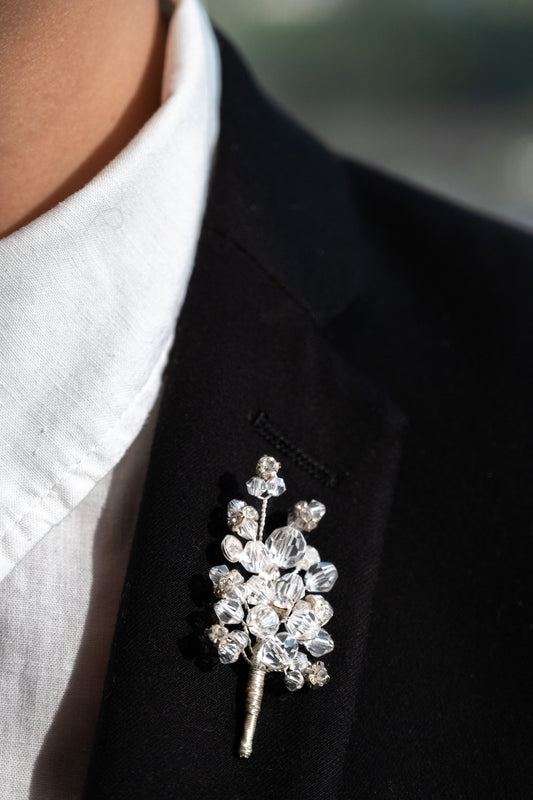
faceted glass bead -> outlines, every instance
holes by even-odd
[[[207,637],[213,644],[217,644],[228,634],[228,630],[225,626],[218,624],[213,624],[210,628],[206,629],[205,633]]]
[[[257,475],[266,480],[273,478],[281,467],[280,463],[273,457],[264,455],[266,456],[261,457],[257,463],[256,468]]]
[[[338,576],[337,570],[333,564],[329,562],[320,562],[311,566],[306,573],[305,578],[305,584],[308,591],[313,592],[328,592],[333,588]]]
[[[326,509],[325,505],[321,502],[313,499],[308,504],[314,522],[317,525],[326,513]]]
[[[241,653],[241,649],[238,643],[233,640],[230,635],[221,641],[218,647],[218,651],[219,659],[222,664],[226,664],[235,663],[238,659]]]
[[[303,673],[307,668],[310,664],[308,656],[303,652],[299,650],[296,654],[292,662],[293,668]]]
[[[277,497],[284,493],[286,489],[285,481],[281,478],[275,477],[269,480],[268,480],[266,485],[268,494]]]
[[[244,611],[241,605],[237,600],[224,598],[214,604],[214,610],[221,623],[228,624],[238,624],[244,619]]]
[[[320,556],[318,552],[313,546],[307,545],[303,556],[301,560],[298,564],[299,569],[308,570],[310,566],[320,561]]]
[[[286,674],[284,680],[285,685],[288,690],[292,692],[298,690],[302,688],[305,682],[304,676],[301,672],[294,670],[289,670]]]
[[[246,583],[247,597],[247,601],[249,605],[264,604],[269,604],[274,595],[274,582],[265,576],[261,575],[252,575]]]
[[[228,503],[227,512],[228,518],[234,513],[238,511],[242,511],[246,505],[245,501],[238,499],[233,499]]]
[[[264,543],[259,541],[249,541],[245,546],[240,558],[240,563],[248,572],[257,573],[264,572],[270,562],[271,556]]]
[[[306,530],[308,525],[313,522],[312,514],[307,501],[299,501],[293,506],[289,512],[288,519],[289,524],[299,529]]]
[[[311,606],[303,600],[296,603],[291,614],[285,622],[287,631],[300,641],[311,640],[315,638],[320,630],[320,624]]]
[[[230,638],[239,646],[241,653],[248,645],[250,641],[248,635],[244,631],[240,630],[234,630],[229,634],[229,638]]]
[[[282,576],[276,583],[275,594],[273,603],[276,607],[284,609],[291,609],[295,603],[303,597],[305,592],[303,581],[300,575],[294,573]]]
[[[283,568],[287,568],[294,567],[301,559],[305,552],[306,542],[302,533],[297,529],[287,526],[274,530],[266,540],[266,544],[272,556],[272,560],[279,566]]]
[[[305,679],[311,687],[322,687],[331,679],[323,662],[317,661],[305,670]]]
[[[258,529],[258,525],[257,521],[250,519],[244,519],[242,523],[239,527],[237,533],[243,538],[249,540],[253,540],[257,538]]]
[[[245,519],[252,520],[257,520],[259,516],[257,509],[254,506],[246,505],[242,510],[243,515]]]
[[[278,630],[279,624],[279,617],[271,606],[260,604],[253,607],[248,613],[246,623],[251,633],[259,639],[264,639],[274,634]]]
[[[279,632],[276,637],[283,645],[285,649],[288,660],[292,663],[295,659],[299,651],[298,646],[296,639],[286,632]]]
[[[229,534],[224,537],[221,544],[222,553],[227,560],[233,563],[238,562],[243,550],[242,542],[233,535]]]
[[[229,568],[225,565],[219,565],[211,568],[209,572],[209,576],[213,584],[217,585],[222,577],[226,577],[229,573]]]
[[[267,487],[265,479],[255,476],[247,481],[246,486],[249,494],[253,496],[260,497],[267,491]]]
[[[273,637],[267,640],[262,644],[257,652],[257,659],[266,666],[268,670],[275,671],[283,671],[286,667],[290,665],[287,656],[286,650],[283,645],[278,639]]]
[[[334,643],[332,638],[328,632],[325,629],[321,629],[315,638],[309,641],[305,641],[304,644],[306,648],[313,656],[318,657],[325,655],[334,649]]]
[[[305,601],[311,605],[316,615],[322,626],[326,625],[333,615],[333,609],[330,603],[325,598],[320,595],[316,595],[312,594],[305,597]]]

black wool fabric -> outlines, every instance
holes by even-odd
[[[86,800],[254,799],[445,798],[529,798],[532,793],[532,473],[531,463],[533,242],[531,236],[449,204],[377,172],[336,157],[288,120],[259,92],[230,46],[221,38],[223,96],[220,141],[195,267],[177,328],[115,634],[85,794]],[[247,665],[221,666],[201,636],[212,620],[209,567],[220,562],[227,501],[241,493],[258,457],[266,452],[281,460],[288,492],[272,503],[272,523],[282,523],[288,506],[302,498],[323,500],[328,512],[310,541],[339,568],[340,577],[329,597],[336,613],[328,625],[337,646],[325,659],[333,680],[323,689],[289,694],[269,675],[251,759],[235,756],[243,718]]]

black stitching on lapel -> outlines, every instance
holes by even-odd
[[[260,436],[291,460],[294,464],[330,489],[337,487],[341,479],[341,475],[317,461],[307,454],[273,426],[266,412],[260,411],[255,415],[251,415],[249,419],[250,423]]]

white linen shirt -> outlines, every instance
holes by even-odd
[[[200,0],[181,0],[169,23],[160,108],[119,155],[86,186],[37,219],[0,241],[0,800],[72,800],[80,797],[96,722],[108,655],[148,458],[164,370],[195,257],[219,126],[220,68],[216,40]]]

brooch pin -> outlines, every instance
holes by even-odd
[[[289,691],[300,690],[305,684],[314,688],[324,686],[330,678],[322,660],[311,661],[310,656],[320,658],[333,650],[333,639],[324,627],[333,615],[332,606],[322,595],[333,589],[338,573],[333,563],[321,561],[317,549],[307,543],[304,533],[312,532],[325,514],[325,506],[317,500],[297,502],[289,512],[287,525],[274,530],[264,541],[267,504],[272,497],[279,497],[286,489],[284,480],[277,475],[281,465],[272,456],[264,456],[257,462],[256,473],[246,484],[248,494],[262,501],[260,511],[242,500],[234,499],[228,504],[228,524],[232,533],[225,536],[220,547],[228,563],[237,564],[251,576],[246,576],[237,568],[229,569],[226,564],[213,567],[209,573],[217,600],[213,608],[219,621],[206,630],[206,635],[217,649],[220,661],[224,664],[234,663],[242,656],[251,665],[246,693],[246,714],[239,755],[247,759],[251,754],[254,735],[261,705],[265,677],[268,672],[284,673],[285,685]]]

